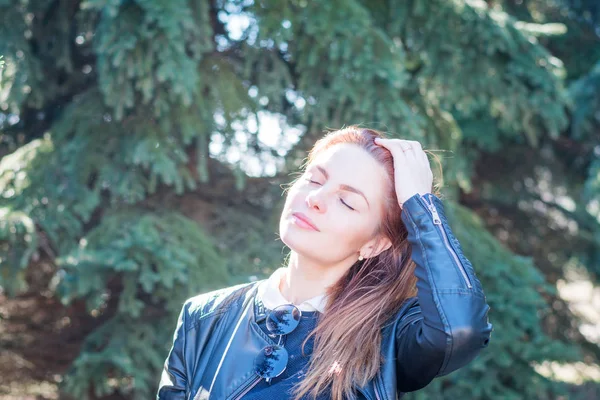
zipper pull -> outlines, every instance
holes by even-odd
[[[427,197],[423,196],[426,201],[427,206],[430,211],[431,211],[433,218],[433,223],[437,225],[441,225],[442,223],[437,210],[434,204],[432,199],[430,197],[430,203],[427,202]]]

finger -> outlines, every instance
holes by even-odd
[[[412,144],[408,140],[398,139],[388,139],[386,142],[387,147],[391,149],[392,148],[398,148],[403,151],[407,151],[411,149],[412,148]]]
[[[374,143],[384,148],[389,151],[392,155],[392,157],[398,161],[401,159],[404,160],[406,159],[406,155],[404,151],[398,145],[397,139],[393,140],[378,138],[376,138]]]
[[[403,149],[403,152],[408,159],[413,160],[417,160],[418,158],[418,153],[415,149],[411,147],[412,148],[407,148]]]
[[[416,147],[418,148],[422,148],[422,144],[418,141],[412,140],[407,140],[405,141],[411,144],[411,145]]]
[[[408,151],[417,152],[421,151],[421,145],[419,142],[411,140],[405,140],[401,139],[397,142],[403,150],[404,151]]]
[[[380,138],[375,138],[374,140],[376,144],[384,146],[388,146],[392,141],[390,139]]]
[[[391,151],[394,149],[398,148],[398,142],[395,141],[397,140],[389,139],[376,138],[375,141],[376,144],[386,148],[387,149]]]
[[[410,145],[412,149],[415,153],[419,153],[423,152],[422,146],[420,142],[411,140],[407,140],[406,142]]]
[[[415,142],[414,141],[406,140],[399,140],[398,143],[399,146],[404,153],[409,156],[414,157],[414,156],[419,149],[415,146]]]
[[[375,143],[387,149],[394,155],[400,157],[398,156],[402,155],[408,158],[410,153],[414,153],[414,148],[411,142],[417,143],[419,142],[405,140],[401,139],[391,139],[375,138]],[[420,150],[420,143],[419,145],[419,152]],[[414,156],[410,157],[414,159]]]
[[[409,142],[408,140],[393,138],[392,139],[386,138],[375,138],[374,141],[384,143],[390,145],[396,145],[394,144]]]

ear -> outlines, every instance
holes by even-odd
[[[382,252],[388,249],[392,246],[391,240],[387,237],[383,235],[379,235],[374,238],[370,240],[364,245],[361,248],[359,252],[364,255],[365,258],[369,258],[374,257],[378,255]]]

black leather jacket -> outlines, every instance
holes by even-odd
[[[417,296],[406,300],[393,321],[382,329],[382,351],[385,361],[376,377],[365,386],[357,389],[359,399],[394,400],[400,398],[404,392],[414,391],[427,385],[433,378],[447,374],[469,363],[488,343],[492,328],[486,317],[489,309],[480,283],[475,274],[471,264],[465,257],[458,241],[452,233],[445,216],[443,204],[439,198],[429,193],[423,196],[416,194],[403,204],[402,218],[408,230],[408,239],[412,246],[412,258],[416,264]],[[260,380],[253,370],[253,361],[259,350],[274,342],[263,333],[254,320],[254,295],[257,283],[250,283],[199,295],[186,301],[179,316],[172,348],[165,362],[156,399],[169,400],[181,399],[192,400],[206,399],[217,400],[238,400]]]

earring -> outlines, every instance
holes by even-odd
[[[365,258],[361,255],[363,254],[359,255],[358,260],[359,261],[365,260],[363,259]]]

